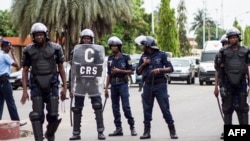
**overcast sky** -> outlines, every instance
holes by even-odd
[[[245,27],[245,25],[250,25],[250,15],[249,0],[189,0],[185,0],[185,2],[187,10],[188,21],[188,25],[190,28],[190,23],[192,22],[194,17],[194,13],[197,13],[197,10],[203,8],[203,2],[205,1],[205,3],[208,15],[210,17],[216,21],[217,20],[220,25],[219,26],[225,29],[226,29],[232,26],[235,17],[237,17],[238,21],[241,26]],[[144,0],[144,6],[142,7],[145,7],[147,13],[151,13],[152,9],[152,5],[154,9],[155,9],[160,6],[160,1],[162,0]],[[0,0],[0,10],[2,10],[9,9],[11,5],[11,0]],[[179,2],[179,0],[171,0],[170,6],[173,8],[176,8]],[[222,9],[223,6],[223,11]]]

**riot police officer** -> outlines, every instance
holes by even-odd
[[[218,60],[219,56],[219,52],[217,55],[216,53],[215,62],[215,70],[216,68],[215,77],[215,84],[214,93],[216,97],[218,96],[219,92],[219,83],[223,83],[221,81],[223,80],[218,78],[220,77],[218,76],[222,76],[223,74],[220,75],[219,73],[223,73],[223,70],[219,70],[220,68],[218,63],[216,62],[220,62]],[[223,48],[228,46],[229,44],[228,39],[226,34],[225,34],[221,37],[220,41],[222,45]]]
[[[22,61],[23,71],[23,82],[22,80],[23,92],[21,103],[24,104],[29,98],[27,90],[27,81],[29,70],[31,67],[30,76],[31,85],[30,88],[33,112],[32,110],[29,115],[32,125],[35,141],[43,141],[43,125],[45,117],[44,110],[44,104],[46,104],[47,113],[46,115],[46,119],[48,123],[47,128],[45,135],[48,141],[55,141],[55,133],[61,121],[61,118],[59,118],[58,110],[59,100],[59,82],[58,75],[60,74],[61,78],[63,82],[63,88],[61,92],[61,100],[65,100],[66,96],[66,80],[65,71],[63,66],[64,58],[63,52],[61,46],[55,43],[49,41],[47,27],[42,23],[34,23],[31,28],[31,34],[33,39],[33,43],[25,47],[23,51]]]
[[[222,78],[220,86],[220,94],[222,98],[222,107],[224,115],[224,125],[232,125],[232,115],[235,108],[237,113],[238,119],[240,125],[248,125],[248,115],[249,107],[247,103],[247,85],[246,76],[249,76],[248,72],[250,59],[249,54],[249,49],[246,47],[240,46],[241,36],[241,32],[236,28],[234,27],[227,30],[226,34],[229,42],[229,46],[220,50],[218,55],[219,57],[217,62],[220,70],[224,70],[224,73],[220,73],[220,78]]]
[[[108,44],[113,54],[108,57],[107,67],[108,69],[108,74],[106,79],[105,96],[107,98],[109,97],[108,88],[109,84],[111,84],[111,93],[112,107],[114,118],[114,123],[116,127],[116,130],[112,133],[109,134],[109,136],[122,136],[123,134],[121,118],[120,107],[120,99],[122,103],[122,108],[124,112],[124,114],[127,119],[130,126],[131,134],[132,136],[136,136],[137,134],[135,130],[134,124],[135,124],[134,118],[133,118],[130,105],[129,98],[128,79],[129,75],[134,73],[134,70],[130,56],[122,53],[121,50],[122,46],[122,42],[118,37],[114,36],[113,36],[108,39]]]
[[[95,112],[98,135],[98,139],[101,140],[105,140],[105,135],[103,134],[104,128],[103,118],[102,107],[102,101],[98,87],[96,78],[84,78],[80,76],[76,76],[76,85],[75,90],[76,91],[72,92],[72,86],[70,86],[70,97],[73,98],[73,94],[75,99],[74,107],[71,108],[73,112],[73,136],[68,139],[73,140],[79,140],[81,139],[80,132],[81,134],[80,126],[81,128],[81,123],[82,111],[84,106],[85,94],[87,93],[89,96],[91,100],[92,107]],[[80,34],[80,45],[82,44],[89,45],[94,43],[94,34],[92,30],[88,29],[84,29]],[[95,51],[94,54],[95,54],[94,59],[95,63],[102,64],[104,61],[102,57],[101,59],[98,55],[99,52]],[[73,57],[74,55],[74,51],[73,49],[72,56]],[[71,78],[72,74],[71,72],[69,78]],[[84,56],[80,58],[84,59]],[[72,61],[71,59],[71,63],[75,63]],[[81,56],[84,54],[80,54]],[[72,84],[71,81],[70,84]]]
[[[172,115],[170,111],[169,98],[168,100],[169,94],[168,96],[167,81],[165,77],[164,78],[164,73],[169,73],[173,72],[173,67],[171,63],[167,59],[167,54],[164,52],[160,51],[156,44],[156,42],[154,38],[150,36],[145,36],[141,43],[143,46],[144,53],[142,55],[139,61],[138,67],[136,68],[136,72],[138,75],[142,75],[144,82],[142,97],[142,99],[144,119],[143,124],[144,122],[144,132],[140,139],[147,139],[151,138],[150,132],[152,117],[153,105],[155,97],[159,105],[162,113],[166,123],[168,124],[171,139],[177,139],[178,137],[176,133],[174,122]]]
[[[223,64],[222,64],[217,63],[222,61],[218,60],[219,59],[222,57],[219,57],[220,53],[217,53],[215,57],[215,71],[216,69],[215,76],[215,81],[214,94],[216,98],[218,98],[219,92],[219,87],[221,88],[223,81],[223,75],[224,77],[223,72],[224,74]],[[228,39],[226,34],[225,34],[221,37],[220,41],[222,45],[223,48],[222,49],[226,47],[228,47],[229,44]],[[224,133],[222,133],[220,138],[223,139],[224,137]],[[221,98],[223,98],[222,96]],[[221,108],[220,106],[219,108]],[[220,66],[221,65],[221,68]]]

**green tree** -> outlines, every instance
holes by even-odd
[[[250,47],[250,26],[246,26],[245,29],[244,33],[243,36],[244,34],[243,39],[243,45],[245,45],[249,47]]]
[[[160,19],[159,28],[157,31],[157,38],[158,46],[159,46],[161,50],[166,51],[172,52],[173,54],[173,56],[180,56],[179,45],[179,40],[178,33],[176,25],[176,21],[174,9],[171,9],[170,6],[170,0],[161,0],[160,13]]]
[[[129,54],[140,53],[141,53],[141,48],[138,47],[140,46],[136,46],[133,39],[142,34],[145,35],[151,34],[150,33],[151,28],[149,28],[150,26],[151,17],[150,15],[145,13],[145,9],[142,8],[143,0],[132,0],[132,9],[131,7],[132,13],[132,18],[131,22],[123,21],[122,20],[116,23],[112,30],[112,34],[108,34],[106,35],[97,42],[105,46],[106,52],[106,54],[110,54],[111,52],[107,44],[107,41],[110,36],[117,36],[122,39],[123,45],[122,52]]]
[[[18,36],[18,32],[16,28],[14,26],[11,21],[10,14],[11,13],[6,10],[5,11],[1,10],[0,11],[0,36]]]
[[[178,13],[177,19],[177,23],[179,36],[180,50],[180,55],[183,56],[191,55],[191,51],[192,47],[189,42],[186,35],[187,34],[186,27],[187,22],[186,9],[185,2],[184,0],[180,0],[180,1],[177,8],[177,15]]]
[[[197,13],[194,14],[194,19],[191,26],[190,31],[194,31],[196,36],[195,42],[196,41],[198,43],[198,47],[201,48],[203,48],[203,9],[199,9],[198,8]],[[205,12],[205,16],[206,14],[205,21],[205,41],[210,40],[217,40],[216,37],[216,26],[215,21],[210,17],[206,15],[208,15],[206,11]],[[218,35],[221,36],[226,32],[223,29],[219,28],[218,28]]]
[[[120,20],[130,22],[131,20],[131,4],[130,0],[124,0],[120,1],[116,0],[73,0],[34,0],[14,0],[11,10],[13,22],[17,26],[20,31],[21,38],[24,39],[30,33],[30,29],[33,23],[37,22],[41,22],[45,23],[48,28],[50,32],[50,36],[53,37],[57,35],[60,37],[65,36],[67,48],[71,48],[67,52],[69,53],[72,48],[73,45],[77,43],[80,31],[84,28],[91,28],[94,32],[97,39],[108,33],[111,33],[113,27],[117,20]]]
[[[242,34],[243,30],[239,24],[238,20],[236,18],[233,23],[233,27],[237,28]]]

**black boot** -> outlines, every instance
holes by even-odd
[[[48,141],[55,141],[55,133],[57,130],[60,123],[62,119],[60,118],[61,119],[57,119],[56,121],[48,123],[47,127],[47,131],[45,133],[45,139],[46,137]]]
[[[130,126],[131,134],[131,136],[137,136],[137,133],[134,127],[135,126]]]
[[[68,139],[71,140],[80,140],[81,138],[80,134],[81,132],[80,127],[81,127],[80,123],[81,125],[81,119],[82,115],[81,113],[81,109],[80,109],[73,107],[72,106],[73,116],[73,136]]]
[[[220,139],[224,139],[224,133],[221,133]]]
[[[178,139],[178,136],[177,136],[174,124],[168,126],[170,134],[171,139]]]
[[[114,132],[109,134],[109,136],[123,136],[123,132],[122,127],[117,127],[115,131]]]
[[[43,141],[43,129],[42,125],[41,118],[40,114],[36,112],[31,112],[29,115],[32,125],[33,132],[35,140],[36,141]]]
[[[92,107],[95,111],[96,121],[97,126],[98,138],[100,140],[105,140],[106,138],[104,134],[103,134],[105,127],[104,128],[103,117],[102,107],[101,103],[94,103],[92,106]]]
[[[140,136],[140,139],[150,139],[151,137],[150,132],[150,128],[151,128],[150,124],[145,124],[144,127],[144,132],[142,136]]]
[[[102,133],[104,132],[99,132],[98,135],[98,139],[101,140],[105,140],[106,138],[104,134]]]

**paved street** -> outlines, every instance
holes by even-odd
[[[196,85],[188,85],[184,82],[173,82],[169,85],[170,103],[171,109],[175,122],[177,133],[179,137],[178,141],[220,141],[219,137],[223,129],[223,122],[218,107],[216,99],[213,94],[214,85],[209,85],[199,86],[196,80]],[[130,99],[132,110],[136,123],[135,127],[138,133],[138,136],[130,136],[130,130],[122,111],[122,117],[124,133],[124,136],[120,137],[108,137],[108,134],[112,132],[115,128],[113,122],[113,117],[111,109],[111,102],[109,98],[105,108],[104,114],[105,130],[106,140],[114,141],[115,140],[126,141],[130,140],[139,141],[139,137],[143,132],[143,114],[142,110],[141,97],[137,86],[131,86],[130,91],[131,96]],[[83,141],[92,141],[97,140],[96,122],[90,101],[90,99],[85,99],[85,107],[83,111],[82,124],[81,130],[82,130],[81,136]],[[157,102],[155,102],[151,132],[151,141],[162,141],[171,140],[169,136],[169,132],[167,125],[164,121]],[[56,141],[67,141],[72,133],[72,127],[70,127],[69,105],[70,101],[68,99],[65,103],[60,103],[60,116],[62,117],[62,121],[56,134]],[[23,90],[19,88],[18,90],[14,91],[16,102],[21,119],[28,122],[27,126],[21,127],[21,130],[26,130],[33,131],[29,120],[28,115],[31,110],[31,101],[22,106],[19,101]],[[11,140],[12,141],[32,141],[35,139],[30,134],[29,136]],[[10,119],[7,108],[5,105],[3,119]],[[237,123],[237,119],[234,114],[234,122]],[[65,111],[63,110],[65,105]],[[45,131],[45,124],[44,129]]]

